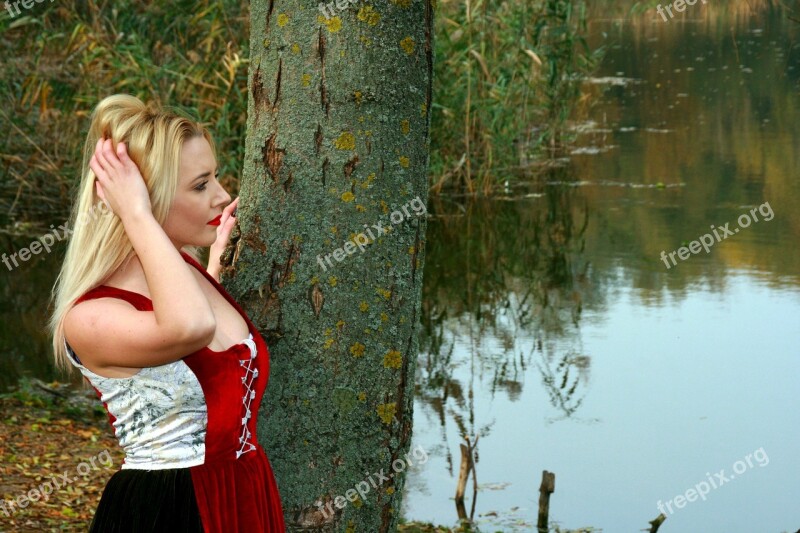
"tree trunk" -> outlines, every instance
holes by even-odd
[[[240,195],[239,226],[223,263],[225,286],[244,307],[270,347],[270,381],[260,410],[258,436],[273,465],[289,530],[388,531],[396,529],[408,460],[417,465],[421,456],[410,448],[426,222],[427,178],[433,57],[433,0],[392,0],[384,3],[342,2],[318,9],[316,5],[294,0],[252,0],[248,115],[246,149]]]

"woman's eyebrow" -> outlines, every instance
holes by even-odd
[[[194,183],[198,180],[202,178],[205,178],[211,175],[211,171],[207,171],[203,173],[194,178],[190,183],[190,185]]]

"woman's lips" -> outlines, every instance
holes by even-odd
[[[217,226],[220,224],[221,218],[221,214],[220,214],[212,220],[207,223],[208,225]]]

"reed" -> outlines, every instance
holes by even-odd
[[[490,194],[509,181],[523,178],[528,161],[537,154],[539,145],[547,143],[553,152],[561,143],[563,126],[580,95],[580,78],[595,68],[602,50],[590,51],[582,34],[586,27],[586,15],[583,2],[568,0],[493,2],[481,0],[442,0],[438,5],[431,158],[432,194],[447,190],[470,194]]]
[[[127,0],[108,2],[61,0],[56,3],[40,3],[12,20],[5,11],[0,17],[0,62],[5,73],[0,90],[4,105],[0,114],[3,130],[13,132],[0,141],[0,159],[4,166],[0,186],[0,211],[12,218],[29,218],[40,213],[43,202],[48,203],[47,216],[66,218],[70,187],[79,179],[79,157],[88,115],[97,101],[114,92],[125,92],[182,108],[210,127],[217,142],[223,185],[236,192],[243,158],[247,99],[248,14],[249,2],[240,0],[156,1],[144,3]]]
[[[0,84],[0,125],[7,133],[0,142],[0,227],[28,228],[22,222],[32,221],[31,233],[42,232],[35,225],[68,216],[69,191],[79,178],[79,155],[88,116],[95,103],[112,92],[125,92],[185,109],[214,131],[224,187],[236,194],[243,159],[246,122],[249,45],[249,2],[245,0],[155,0],[145,3],[133,1],[62,0],[38,3],[15,18],[0,10],[0,66],[5,74]],[[489,2],[485,0],[442,0],[437,5],[435,94],[432,115],[431,183],[433,195],[443,191],[471,194],[490,194],[510,179],[524,179],[524,170],[538,143],[549,142],[551,147],[562,143],[559,128],[570,111],[580,73],[592,64],[580,33],[585,25],[582,3],[566,0]]]

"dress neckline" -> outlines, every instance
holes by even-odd
[[[232,345],[225,349],[219,351],[204,347],[200,350],[205,350],[214,354],[221,354],[229,352],[239,346],[246,345],[250,342],[254,342],[254,327],[247,316],[238,304],[210,274],[195,260],[187,253],[183,251],[179,251],[184,260],[202,273],[217,290],[232,306],[240,315],[245,320],[248,330],[248,337]],[[130,290],[102,284],[94,289],[103,288],[123,292],[145,300],[150,303],[152,309],[152,300],[146,296]]]

